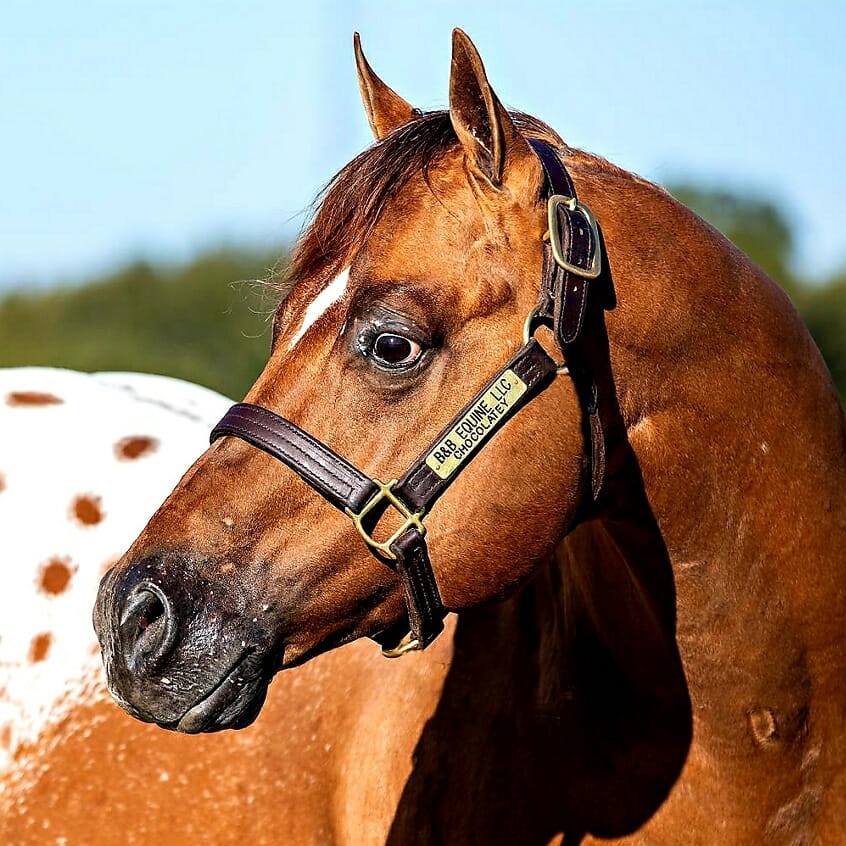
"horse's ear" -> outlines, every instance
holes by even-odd
[[[378,141],[394,129],[411,121],[418,112],[412,106],[389,87],[376,75],[363,54],[359,33],[355,32],[354,37],[354,49],[358,75],[358,80],[363,103],[371,128]]]
[[[455,28],[453,32],[451,69],[449,87],[449,109],[452,125],[464,148],[468,163],[472,169],[497,188],[503,183],[508,160],[516,155],[530,152],[528,145],[515,126],[509,114],[489,84],[481,58],[470,38],[462,30]]]

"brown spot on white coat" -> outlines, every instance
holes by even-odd
[[[49,632],[42,632],[35,636],[31,643],[29,653],[29,659],[31,663],[36,663],[45,660],[48,654],[53,638]]]
[[[40,574],[39,583],[41,590],[45,593],[55,596],[63,593],[66,589],[72,576],[72,570],[68,559],[56,557],[51,559],[42,566]]]
[[[72,501],[71,512],[72,517],[80,524],[84,526],[92,526],[101,522],[104,516],[101,506],[101,498],[93,495],[86,494],[84,495],[79,495]]]
[[[14,391],[7,394],[6,399],[6,404],[13,407],[28,406],[41,406],[62,404],[64,401],[53,394],[45,392],[29,391]]]
[[[116,443],[114,448],[116,456],[120,460],[135,460],[146,456],[155,451],[158,447],[159,443],[157,439],[149,436],[139,435],[125,437]]]

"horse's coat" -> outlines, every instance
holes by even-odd
[[[372,686],[395,685],[408,714],[416,708],[407,686],[409,669],[372,662],[372,650],[363,644],[305,667],[251,730],[190,739],[137,723],[116,709],[106,693],[99,651],[90,623],[90,607],[104,568],[112,565],[186,467],[206,445],[209,430],[230,401],[201,387],[172,379],[136,374],[84,374],[44,368],[0,369],[0,567],[4,584],[0,593],[0,843],[7,846],[184,846],[189,842],[219,846],[276,846],[282,832],[295,837],[298,827],[279,795],[296,796],[305,803],[326,768],[338,769],[332,758],[342,746],[329,719],[347,704],[334,660],[363,677],[376,671]],[[81,495],[100,502],[101,518],[96,524],[77,521],[72,504]],[[324,819],[312,818],[308,826],[315,843],[328,843],[334,827],[331,809],[323,807]],[[282,762],[308,749],[313,762],[286,772]],[[284,713],[295,702],[296,716]]]
[[[209,424],[227,404],[226,399],[206,389],[171,379],[134,374],[85,374],[42,368],[0,369],[0,475],[0,555],[3,584],[0,596],[0,767],[3,780],[23,775],[26,759],[50,728],[73,716],[74,711],[105,700],[99,649],[89,625],[90,605],[103,572],[120,558],[129,539],[141,529],[163,495],[178,479],[185,465],[203,449]]]

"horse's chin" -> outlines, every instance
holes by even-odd
[[[134,697],[134,703],[130,703],[110,684],[110,691],[117,704],[135,718],[141,721],[154,724],[161,728],[186,734],[210,733],[230,729],[244,729],[256,720],[265,701],[270,680],[272,674],[260,671],[251,672],[240,663],[206,686],[206,692],[185,709],[180,717],[173,719],[163,716],[159,702],[146,702],[143,697]]]
[[[249,671],[250,655],[247,651],[216,683],[185,712],[175,725],[165,726],[182,733],[191,734],[220,731],[226,729],[240,729],[249,726],[258,716],[266,697],[270,677],[259,670]]]

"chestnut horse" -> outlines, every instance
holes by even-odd
[[[601,491],[593,497],[584,402],[570,377],[561,374],[488,442],[429,514],[427,535],[438,591],[450,616],[446,634],[423,652],[385,663],[366,642],[322,656],[340,645],[384,631],[405,620],[404,594],[395,572],[373,557],[350,522],[289,469],[237,437],[221,438],[193,465],[101,587],[94,614],[113,695],[133,716],[189,731],[244,727],[257,716],[273,674],[320,657],[274,683],[273,793],[284,824],[261,842],[375,844],[573,844],[606,838],[648,843],[846,843],[846,534],[844,415],[822,359],[786,296],[726,240],[660,189],[594,156],[569,148],[545,124],[502,107],[467,36],[454,32],[448,111],[420,113],[378,79],[357,50],[364,105],[378,142],[339,172],[293,256],[290,293],[277,311],[270,361],[246,399],[292,421],[374,478],[398,477],[520,344],[521,327],[537,301],[547,227],[541,164],[527,141],[539,138],[555,148],[603,233],[604,276],[590,284],[593,317],[585,343],[597,391],[606,458]]]

